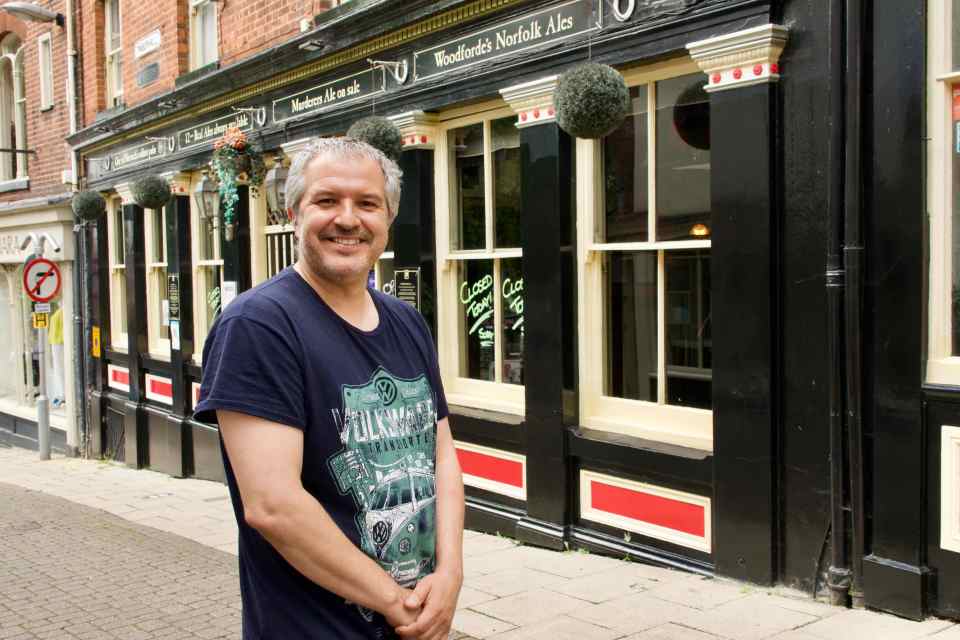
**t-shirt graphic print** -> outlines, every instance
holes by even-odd
[[[360,547],[402,586],[411,586],[434,569],[436,523],[435,456],[437,412],[433,392],[425,374],[411,380],[396,377],[380,366],[366,385],[341,386],[342,409],[333,409],[333,418],[338,428],[343,449],[328,459],[328,466],[342,494],[352,494],[358,508],[356,524],[361,540]]]

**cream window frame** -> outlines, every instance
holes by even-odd
[[[395,252],[391,251],[384,251],[377,260],[374,267],[375,279],[375,288],[379,291],[383,292],[384,278],[384,272],[383,261],[388,260],[393,261],[395,258]],[[395,295],[395,292],[391,290],[385,292],[391,295]],[[394,272],[396,268],[396,266],[394,262]]]
[[[118,262],[117,257],[118,239],[124,236],[118,236],[117,224],[119,215],[121,226],[123,214],[122,203],[120,197],[107,197],[107,224],[109,277],[110,339],[111,347],[115,350],[126,352],[128,348],[128,332],[118,330],[125,322],[127,310],[125,302],[129,293],[126,289],[126,251],[123,247],[124,262]],[[122,287],[124,294],[124,304],[120,303],[120,291]]]
[[[39,36],[37,41],[40,99],[40,103],[39,107],[41,111],[51,109],[54,105],[54,85],[52,35],[48,32]]]
[[[122,15],[120,5],[120,0],[104,0],[105,67],[106,89],[107,109],[117,106],[122,102],[123,94],[122,59]],[[119,46],[115,48],[110,47],[113,39],[112,22],[110,15],[112,6],[117,13],[118,21],[121,27]]]
[[[952,156],[953,119],[952,114],[952,92],[954,88],[960,89],[960,72],[952,69],[951,37],[953,17],[948,2],[936,1],[928,4],[928,28],[927,119],[928,123],[927,154],[927,204],[930,234],[930,265],[928,295],[928,348],[926,374],[926,383],[960,386],[960,356],[952,355],[952,276],[953,270],[952,237],[953,233],[952,204],[954,197],[952,182],[953,163]]]
[[[212,267],[220,267],[219,286],[222,294],[224,281],[223,270],[222,248],[219,240],[221,232],[219,227],[212,231],[201,219],[195,202],[191,199],[191,246],[193,289],[194,343],[196,347],[192,360],[198,365],[202,364],[202,348],[210,329],[207,321],[206,314],[208,292],[205,286],[206,279],[203,270]],[[202,233],[214,233],[213,252],[213,259],[201,259],[200,239]],[[191,182],[190,193],[194,192],[195,184],[200,178],[200,174],[196,174]]]
[[[169,326],[162,324],[162,302],[167,284],[168,266],[166,252],[167,246],[165,237],[160,239],[161,252],[165,255],[156,256],[154,248],[156,243],[155,226],[158,216],[164,235],[166,227],[166,210],[162,209],[145,209],[144,242],[146,261],[148,347],[151,357],[162,359],[169,359],[171,355],[171,348],[169,336]]]
[[[493,261],[495,292],[499,291],[500,260],[507,258],[522,257],[522,248],[493,249],[493,161],[490,130],[492,120],[517,115],[502,101],[498,100],[465,110],[459,109],[440,116],[435,152],[435,179],[437,268],[437,315],[439,354],[440,367],[448,404],[483,409],[506,414],[525,415],[524,385],[477,380],[460,376],[459,293],[459,262],[471,259],[489,259]],[[450,130],[480,122],[484,122],[484,174],[486,233],[488,245],[486,250],[452,250],[451,245],[451,202],[455,188],[446,177],[450,175],[448,134]],[[502,305],[495,303],[495,345],[502,344]],[[497,376],[502,375],[502,353],[498,345],[495,350],[495,367]]]
[[[664,404],[666,380],[666,342],[664,332],[658,330],[658,403],[612,397],[604,394],[605,365],[606,361],[604,313],[605,305],[605,281],[603,269],[603,254],[607,252],[647,250],[657,254],[659,283],[664,282],[665,250],[710,248],[710,240],[617,243],[611,244],[597,242],[595,232],[604,210],[602,140],[576,139],[577,209],[577,268],[579,341],[578,345],[580,410],[580,424],[588,428],[708,451],[713,449],[713,410]],[[648,84],[648,114],[655,115],[656,108],[655,82],[701,71],[691,60],[686,58],[623,71],[628,86]],[[648,197],[651,226],[655,220],[656,194],[656,154],[655,117],[648,117]],[[662,283],[658,288],[658,326],[663,327],[666,312],[665,289]]]
[[[219,8],[217,0],[190,0],[189,12],[189,63],[191,71],[213,63],[219,60]],[[202,11],[212,8],[214,22],[216,26],[216,32],[215,41],[212,45],[214,49],[214,54],[212,58],[206,59],[203,54],[208,44],[205,40],[207,35],[203,30],[200,21]]]

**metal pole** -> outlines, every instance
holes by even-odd
[[[46,385],[47,381],[46,348],[47,328],[37,329],[39,345],[39,363],[40,375],[39,394],[37,398],[38,424],[39,460],[50,460],[50,435],[49,412],[49,404]]]

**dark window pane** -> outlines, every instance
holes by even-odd
[[[522,246],[521,218],[521,181],[519,131],[515,126],[516,117],[509,117],[491,121],[494,185],[494,207],[495,247],[500,248],[513,248]]]
[[[602,242],[639,242],[648,240],[648,179],[647,86],[630,88],[632,112],[619,128],[604,138],[604,192],[605,214],[603,228],[599,229],[598,240]]]
[[[606,320],[606,369],[605,392],[607,396],[656,402],[657,396],[657,252],[618,252],[605,254],[606,284],[605,316]]]
[[[465,250],[486,248],[485,239],[485,199],[483,145],[483,124],[477,124],[449,131],[448,137],[451,153],[451,179],[454,190],[452,196],[451,240],[452,248]]]
[[[712,333],[710,293],[710,250],[667,251],[665,259],[666,310],[667,403],[708,409],[712,407]]]
[[[524,342],[524,284],[521,258],[501,260],[501,272],[502,333],[503,337],[502,354],[503,364],[502,383],[523,384]]]
[[[460,314],[460,375],[469,378],[491,381],[495,380],[495,334],[493,264],[491,260],[469,260],[460,262],[459,294]]]
[[[656,147],[656,165],[657,241],[705,238],[709,235],[710,213],[710,122],[709,99],[703,88],[704,74],[694,74],[657,82]]]

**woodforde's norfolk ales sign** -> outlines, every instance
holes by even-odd
[[[575,0],[571,2],[521,16],[507,22],[475,32],[457,39],[414,53],[414,80],[420,80],[437,76],[531,48],[553,43],[600,28],[602,23],[600,14],[593,11],[597,0]]]

